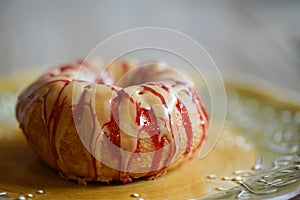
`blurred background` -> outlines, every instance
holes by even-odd
[[[13,73],[20,69],[29,69],[49,66],[72,61],[86,56],[88,52],[100,42],[112,35],[125,30],[139,27],[154,26],[168,28],[183,32],[196,40],[206,48],[213,58],[223,75],[244,74],[261,78],[286,88],[300,93],[300,0],[267,0],[263,1],[257,0],[248,1],[244,0],[192,1],[142,1],[136,0],[115,2],[111,1],[77,0],[54,1],[38,0],[13,0],[9,1],[0,0],[0,71],[1,75]]]

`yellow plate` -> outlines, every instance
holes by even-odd
[[[272,163],[278,154],[274,153],[268,154],[269,150],[264,149],[261,145],[257,145],[255,142],[265,138],[249,135],[245,129],[235,122],[236,112],[242,112],[234,109],[230,103],[238,100],[239,108],[247,108],[256,107],[256,112],[260,115],[264,115],[263,111],[257,110],[257,106],[263,106],[265,110],[268,106],[277,112],[284,110],[291,112],[292,120],[298,119],[297,114],[300,110],[299,106],[271,98],[252,91],[237,88],[231,86],[227,88],[229,96],[228,117],[224,131],[217,145],[211,153],[204,159],[195,158],[168,172],[165,176],[153,181],[148,181],[140,180],[127,185],[119,184],[114,184],[90,183],[86,186],[79,185],[74,182],[65,181],[60,178],[57,172],[37,160],[32,150],[27,144],[22,132],[17,128],[17,124],[14,118],[14,106],[18,91],[26,84],[30,82],[35,75],[28,73],[30,75],[13,75],[1,79],[0,84],[0,161],[0,199],[17,198],[29,194],[33,194],[35,199],[139,199],[130,195],[137,192],[141,198],[148,199],[186,199],[210,197],[212,195],[218,193],[235,196],[240,195],[244,191],[243,195],[250,193],[243,184],[237,182],[241,179],[243,181],[258,175],[260,170],[253,170],[254,164],[262,164],[265,168],[272,167]],[[236,170],[245,170],[250,173],[235,174]],[[45,190],[45,194],[36,194],[37,189]],[[289,139],[294,138],[293,132],[291,136],[281,135]],[[300,127],[296,120],[295,126],[295,130]],[[262,158],[262,155],[266,155],[263,162],[257,158]],[[231,189],[226,194],[221,189]],[[251,113],[254,115],[247,115],[253,118],[257,114]],[[6,192],[6,195],[1,196],[1,192]],[[291,153],[296,155],[298,151]],[[218,198],[218,196],[214,196],[211,198]],[[296,183],[300,180],[297,178]]]

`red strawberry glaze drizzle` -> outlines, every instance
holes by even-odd
[[[199,96],[195,90],[190,87],[188,87],[188,92],[186,91],[189,96],[192,96],[192,100],[195,105],[196,105],[197,111],[199,116],[202,129],[203,133],[201,137],[200,141],[197,147],[197,148],[194,149],[194,151],[199,147],[200,147],[206,138],[206,128],[207,124],[206,123],[208,120],[208,115],[205,110],[201,100],[200,100]],[[178,85],[186,85],[186,83],[181,81],[173,80],[176,83],[171,86],[174,87]],[[204,122],[204,123],[201,122],[205,121]],[[204,118],[203,116],[204,114]]]
[[[133,102],[132,98],[124,91],[126,90],[122,90],[118,93],[117,97],[114,98],[111,103],[111,114],[110,121],[106,123],[102,126],[102,129],[108,128],[108,131],[104,131],[105,135],[110,139],[110,141],[118,147],[120,147],[120,130],[118,125],[119,121],[119,117],[118,108],[122,98],[126,98],[130,99],[131,102]]]
[[[17,108],[18,112],[17,115],[20,121],[20,128],[24,127],[23,124],[23,120],[25,113],[29,107],[31,107],[35,102],[40,101],[41,101],[42,98],[43,106],[43,122],[45,125],[47,134],[49,139],[49,143],[52,154],[56,163],[57,166],[59,164],[57,163],[58,157],[58,151],[57,153],[55,138],[56,140],[56,131],[61,114],[64,107],[67,102],[67,97],[63,97],[61,104],[59,101],[61,97],[61,95],[64,89],[69,85],[70,81],[68,80],[57,80],[53,81],[47,82],[44,84],[46,85],[51,85],[52,83],[63,82],[63,85],[59,92],[55,101],[54,104],[53,108],[48,119],[47,114],[47,100],[48,96],[51,92],[51,91],[50,87],[48,90],[44,95],[39,98],[39,91],[38,89],[45,85],[42,85],[38,87],[34,84],[31,85],[23,94],[19,96],[19,101],[21,102],[27,99],[31,99],[31,102],[27,104],[25,108],[21,109]],[[51,132],[50,127],[52,127],[52,131]],[[29,94],[30,95],[25,95],[25,94]]]
[[[63,66],[59,68],[61,72],[63,72],[67,70],[71,70],[77,68],[78,68],[78,66],[70,65],[66,65],[64,66]]]
[[[51,112],[48,120],[46,120],[47,130],[48,134],[49,132],[50,144],[51,148],[54,158],[56,161],[57,163],[58,157],[58,153],[56,147],[56,134],[57,128],[65,103],[66,105],[67,96],[63,97],[63,99],[61,103],[59,103],[60,98],[62,93],[66,87],[70,82],[71,81],[65,80],[59,80],[65,83],[64,84],[58,94],[52,110]],[[52,126],[52,131],[51,129]]]
[[[167,104],[162,94],[158,92],[150,87],[146,86],[142,86],[142,89],[143,87],[145,91],[149,91],[150,92],[154,95],[158,97],[163,105],[167,108]]]
[[[188,87],[188,90],[183,90],[186,94],[192,97],[192,101],[196,106],[197,111],[199,118],[199,120],[202,130],[203,133],[200,139],[200,141],[197,146],[194,150],[195,151],[200,147],[206,138],[206,129],[208,120],[208,116],[203,106],[202,102],[199,97],[199,96],[195,90],[190,87]]]
[[[43,118],[45,126],[47,127],[48,125],[47,109],[47,100],[49,93],[50,95],[51,90],[49,89],[46,94],[42,96],[43,100],[43,105],[44,119]],[[48,128],[46,130],[49,137],[50,133],[48,132]]]
[[[182,103],[178,97],[177,96],[177,100],[176,107],[177,109],[181,115],[182,119],[182,125],[184,126],[186,134],[187,140],[187,145],[184,154],[188,154],[190,151],[192,144],[193,135],[191,122],[189,116],[186,106]],[[160,87],[168,92],[170,92],[169,88],[162,84],[159,84]],[[178,81],[175,81],[175,84],[171,86],[174,87],[178,84],[183,84],[185,85],[186,83]]]
[[[47,97],[50,92],[50,88],[49,90],[46,94],[42,96],[43,100],[44,108],[43,107],[44,113],[44,118],[47,129],[46,129],[49,136],[50,145],[51,147],[52,153],[55,159],[56,164],[59,164],[57,163],[58,157],[58,153],[56,147],[56,140],[55,142],[56,135],[56,131],[61,115],[63,108],[66,103],[66,97],[63,98],[62,103],[59,104],[59,100],[61,97],[61,95],[66,86],[71,82],[67,80],[54,80],[56,81],[51,81],[47,83],[49,85],[58,82],[64,82],[64,84],[59,93],[55,102],[53,106],[52,112],[50,114],[49,119],[47,119],[47,111],[46,107],[47,101]],[[93,110],[92,108],[91,101],[87,103],[83,102],[86,94],[87,89],[89,89],[90,85],[87,85],[83,93],[80,98],[79,103],[75,106],[73,106],[73,115],[74,123],[78,125],[81,121],[81,117],[83,114],[83,110],[85,105],[88,106],[89,110],[94,118],[96,114],[93,114]],[[96,159],[91,154],[92,158],[94,171],[95,177],[94,175],[94,180],[97,180],[98,176],[97,172]],[[95,123],[93,119],[93,123],[92,132],[93,134],[95,131]],[[52,131],[50,131],[50,127],[52,123]]]
[[[121,173],[123,182],[130,182],[132,181],[127,172],[129,171],[130,163],[132,161],[134,154],[137,154],[141,152],[140,147],[140,134],[144,131],[148,133],[154,145],[155,150],[159,150],[160,149],[164,146],[164,142],[163,137],[159,142],[159,137],[160,129],[157,122],[157,118],[156,117],[153,109],[146,109],[142,107],[140,102],[135,102],[136,108],[136,118],[135,125],[143,127],[139,129],[137,136],[137,145],[135,151],[130,155],[128,160],[125,160],[124,167],[125,170]],[[161,151],[156,151],[153,158],[151,166],[151,171],[153,171],[157,169],[159,162],[161,158]]]
[[[79,100],[77,104],[72,106],[73,115],[74,123],[77,125],[79,125],[81,122],[84,110],[84,106],[88,104],[85,103],[85,99],[87,91],[88,88],[86,87],[85,86],[84,90],[81,95]]]
[[[137,147],[128,160],[124,160],[123,159],[124,163],[122,163],[122,157],[120,152],[113,152],[115,157],[119,160],[119,165],[118,167],[123,169],[120,174],[120,178],[124,183],[132,181],[128,175],[130,163],[135,153],[140,153],[140,135],[143,130],[148,133],[152,141],[155,150],[151,165],[151,172],[156,171],[160,171],[162,175],[166,170],[170,163],[176,151],[175,144],[170,142],[170,148],[168,156],[162,165],[165,166],[161,169],[158,169],[160,162],[162,158],[162,151],[165,144],[166,137],[164,136],[160,138],[160,128],[157,122],[157,119],[153,109],[148,109],[142,108],[140,102],[135,102],[136,108],[136,125],[141,126],[137,135]],[[118,112],[118,108],[120,103],[123,98],[129,99],[131,103],[134,103],[132,98],[122,89],[118,94],[116,98],[114,98],[111,104],[111,118],[109,122],[105,123],[102,127],[102,129],[111,142],[118,147],[120,147],[120,129],[118,125],[119,119]],[[163,105],[167,108],[166,102],[162,94],[151,88],[143,85],[143,89],[150,92],[159,98]],[[171,123],[171,116],[169,112],[168,116],[169,116],[170,129],[172,134],[172,138],[174,138]],[[188,129],[188,135],[192,129]],[[107,132],[103,129],[107,128]]]
[[[130,157],[127,166],[127,170],[134,154],[135,153],[140,153],[140,135],[142,131],[147,132],[151,139],[154,146],[155,151],[152,160],[150,172],[148,174],[150,177],[156,170],[157,174],[161,175],[165,173],[175,153],[176,148],[175,143],[171,143],[172,139],[170,142],[170,148],[168,156],[164,162],[163,167],[159,170],[159,164],[162,158],[163,148],[165,145],[165,140],[167,140],[166,136],[160,137],[160,128],[157,122],[157,118],[152,108],[148,109],[142,108],[140,102],[136,102],[136,125],[142,126],[137,135],[137,146],[134,152]],[[159,98],[163,105],[167,108],[167,105],[163,95],[151,88],[146,86],[142,86],[145,91],[148,91]],[[173,132],[171,124],[170,113],[168,114],[172,138],[174,138]]]
[[[192,93],[192,100],[196,106],[197,107],[197,111],[200,119],[200,122],[202,129],[203,132],[199,143],[198,144],[197,148],[194,149],[194,151],[203,144],[203,143],[206,138],[206,127],[207,129],[208,116],[203,106],[202,102],[199,97],[199,96],[196,91],[189,88],[189,89]],[[204,118],[203,116],[204,114]]]
[[[161,159],[162,147],[163,149],[164,143],[164,139],[167,139],[164,135],[161,139],[161,141],[158,141],[158,138],[153,138],[152,139],[153,142],[155,147],[155,150],[161,150],[154,153],[153,161],[152,159],[151,171],[158,170],[158,165]],[[170,163],[172,159],[175,154],[176,150],[176,146],[174,140],[173,142],[174,136],[172,127],[171,114],[169,111],[168,116],[169,126],[171,133],[172,139],[173,140],[169,141],[170,147],[169,153],[167,158],[163,164],[164,167],[161,170],[161,172],[166,171],[167,167]],[[168,107],[165,99],[163,95],[150,87],[146,86],[142,86],[146,92],[147,91],[148,91],[159,98],[164,107],[168,109]],[[154,136],[153,134],[148,132],[150,134]],[[157,135],[157,137],[159,136],[159,132]]]
[[[103,125],[101,129],[102,129],[105,135],[113,144],[119,148],[121,147],[120,134],[119,119],[119,115],[118,108],[120,103],[123,98],[126,98],[130,100],[130,102],[133,102],[132,98],[124,91],[126,90],[123,90],[119,91],[117,96],[112,100],[111,105],[111,112],[110,121],[104,124]],[[111,148],[110,151],[115,158],[119,161],[118,164],[118,169],[123,169],[124,167],[122,164],[122,158],[120,150],[115,151],[114,148]],[[124,171],[120,173],[120,180],[121,180],[125,183],[133,181],[128,177],[126,170],[122,170]]]
[[[177,102],[176,107],[177,109],[181,115],[182,119],[182,124],[184,127],[186,132],[187,142],[186,150],[185,150],[184,154],[188,154],[190,151],[192,144],[193,135],[192,132],[192,127],[188,112],[186,107],[177,97]]]
[[[65,65],[58,68],[58,69],[60,73],[63,73],[69,70],[74,70],[74,71],[79,69],[80,66],[78,65]],[[54,77],[58,75],[53,72],[48,72],[50,73],[45,74],[45,76]],[[63,75],[66,77],[69,77],[69,75],[67,74]]]
[[[136,107],[137,111],[136,116],[136,124],[139,125],[141,124],[141,118],[145,118],[147,122],[143,122],[142,127],[139,131],[138,135],[138,139],[139,141],[139,136],[142,131],[144,131],[148,133],[149,134],[155,149],[154,155],[152,159],[151,169],[150,171],[158,170],[157,169],[162,156],[162,151],[158,151],[161,150],[164,146],[164,137],[162,137],[159,141],[160,129],[158,125],[156,116],[153,109],[151,108],[150,110],[143,108],[140,107],[140,103],[136,103]],[[139,152],[139,147],[138,145],[136,152]]]
[[[95,181],[98,179],[97,164],[97,160],[94,155],[95,155],[95,145],[93,145],[93,140],[96,128],[95,119],[96,121],[96,115],[93,111],[92,102],[90,99],[87,103],[85,100],[88,90],[89,88],[90,90],[91,85],[88,85],[84,87],[84,91],[83,91],[77,104],[72,106],[74,123],[75,123],[76,126],[79,126],[83,118],[82,118],[84,111],[85,107],[87,108],[91,115],[93,119],[92,121],[91,119],[92,124],[91,137],[89,147],[91,152],[93,152],[93,154],[91,154],[91,157],[93,165],[94,176],[93,180]]]

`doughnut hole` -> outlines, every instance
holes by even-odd
[[[176,80],[181,80],[184,82],[189,82],[185,75],[170,67],[161,63],[154,63],[152,64],[147,65],[143,65],[133,68],[132,68],[125,73],[117,79],[115,79],[115,85],[123,88],[135,85],[139,85],[144,84],[150,82],[166,83],[169,82]]]

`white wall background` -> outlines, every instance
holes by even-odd
[[[174,29],[186,33],[202,44],[210,53],[223,73],[241,72],[258,76],[269,79],[283,86],[300,92],[300,1],[278,1],[242,0],[184,1],[142,1],[138,0],[124,1],[68,0],[64,1],[29,0],[25,1],[19,0],[0,0],[0,74],[12,73],[20,69],[43,67],[71,61],[75,59],[82,58],[97,44],[108,37],[121,31],[137,27],[156,26]]]

